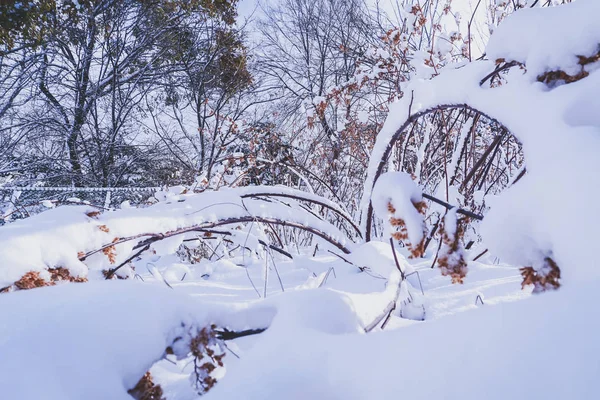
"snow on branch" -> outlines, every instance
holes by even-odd
[[[467,263],[461,241],[464,231],[464,221],[459,221],[457,217],[457,209],[453,208],[447,212],[440,229],[440,233],[442,245],[438,253],[437,264],[441,271],[443,276],[450,276],[453,283],[464,283],[463,280],[468,272]]]
[[[345,210],[341,208],[341,205],[317,195],[289,188],[281,187],[268,188],[264,187],[258,189],[254,187],[243,188],[242,198],[276,197],[289,198],[298,201],[303,201],[317,205],[318,205],[332,211],[348,223],[349,223],[359,237],[362,237],[360,229],[349,214]]]
[[[8,267],[0,268],[0,288],[10,287],[28,272],[41,273],[41,279],[50,282],[49,268],[64,268],[74,278],[86,278],[90,269],[104,271],[109,278],[119,269],[147,250],[161,254],[174,253],[184,240],[188,239],[190,233],[205,233],[213,228],[226,227],[234,232],[245,224],[265,224],[302,230],[346,254],[350,253],[349,245],[353,240],[315,212],[297,202],[286,204],[265,201],[265,196],[292,196],[296,199],[328,208],[344,218],[349,218],[341,209],[327,200],[315,195],[271,187],[256,187],[251,190],[246,188],[204,192],[197,194],[170,194],[158,203],[144,208],[126,208],[114,211],[102,212],[83,206],[67,206],[55,208],[0,228],[0,239],[3,243],[0,253],[0,264]],[[256,246],[266,245],[270,248],[271,244],[257,237]],[[279,253],[290,255],[285,250],[277,248]],[[258,193],[264,196],[253,196]]]
[[[385,238],[391,237],[398,241],[402,241],[414,257],[420,257],[424,252],[424,245],[427,233],[424,221],[424,213],[426,206],[420,189],[408,174],[400,172],[388,172],[380,177],[375,186],[372,200],[376,213],[381,217],[387,216],[389,224],[385,224]]]
[[[554,85],[559,82],[570,83],[585,78],[595,69],[600,58],[600,27],[595,17],[600,13],[600,3],[596,0],[582,0],[554,7],[520,9],[512,14],[495,30],[488,43],[486,53],[489,59],[500,62],[516,62],[525,66],[527,75],[533,80]]]

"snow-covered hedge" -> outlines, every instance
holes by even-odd
[[[350,217],[337,205],[328,200],[315,195],[283,187],[251,187],[192,193],[168,192],[156,194],[162,201],[145,208],[123,208],[118,210],[103,212],[87,206],[69,206],[52,209],[24,220],[20,220],[0,228],[0,240],[3,244],[0,250],[0,289],[9,287],[30,271],[39,273],[41,278],[47,281],[52,281],[52,269],[67,269],[72,277],[87,278],[89,270],[94,271],[93,278],[99,278],[102,271],[109,271],[125,264],[144,250],[160,255],[173,254],[184,240],[204,234],[210,235],[210,230],[219,227],[229,228],[228,234],[233,241],[239,241],[246,247],[257,248],[254,243],[266,238],[264,231],[252,226],[254,222],[294,227],[308,230],[325,243],[342,252],[349,253],[348,249],[357,233],[350,227],[350,237],[306,206],[301,206],[299,202],[304,201],[329,209],[343,221],[351,221]],[[242,233],[238,230],[245,224],[252,225]],[[281,197],[286,201],[275,201]]]

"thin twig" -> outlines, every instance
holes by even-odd
[[[390,243],[394,259],[396,266],[399,271],[401,275],[401,278],[402,282],[405,278],[405,276],[404,272],[399,263],[395,249],[394,242],[392,237],[390,237]]]
[[[226,343],[222,342],[223,348],[224,346],[226,350],[227,350],[237,358],[240,359],[240,356],[237,354],[232,350],[228,347]]]
[[[479,83],[480,87],[481,86],[489,79],[497,75],[501,72],[508,69],[520,64],[519,62],[515,61],[511,61],[501,66],[497,66],[494,70],[483,78]]]
[[[289,198],[300,201],[305,201],[311,203],[317,204],[321,206],[329,209],[341,217],[349,223],[353,228],[359,237],[363,237],[362,236],[360,229],[356,224],[344,211],[322,201],[317,200],[308,198],[302,197],[298,195],[293,195],[284,193],[270,192],[262,192],[258,193],[252,193],[246,194],[239,196],[242,198],[258,198],[262,196],[265,197],[280,197]]]
[[[174,289],[169,283],[163,276],[158,269],[154,263],[148,262],[146,265],[146,267],[148,271],[153,277],[158,279],[149,267],[149,265],[152,265],[155,271],[159,276],[159,277],[169,288]]]
[[[487,250],[489,249],[485,249],[484,251],[475,257],[472,261],[476,261],[480,258],[489,251]]]
[[[371,331],[377,327],[381,321],[385,320],[384,324],[387,323],[392,313],[396,309],[396,304],[400,295],[401,289],[401,283],[399,283],[395,293],[394,299],[388,303],[388,304],[381,314],[376,317],[371,323],[364,328],[365,332],[367,333]]]
[[[285,292],[284,285],[283,285],[281,277],[278,271],[278,269],[276,265],[275,260],[271,252],[269,252],[269,256],[271,257],[272,263],[281,288],[282,292]]]
[[[215,330],[216,335],[217,339],[224,340],[231,340],[243,337],[248,336],[259,334],[265,332],[268,328],[260,328],[250,329],[239,331],[232,331],[225,328],[221,330]]]
[[[263,297],[266,298],[267,298],[267,294],[268,278],[268,269],[269,271],[268,262],[268,255],[266,255],[265,258],[265,265],[264,280],[264,284]],[[268,249],[267,252],[268,254]]]
[[[151,246],[148,244],[130,257],[121,263],[121,264],[114,268],[110,269],[106,275],[106,280],[112,279],[112,278],[117,271],[145,251]]]
[[[424,294],[424,292],[421,280],[420,275],[418,270],[416,270],[411,273],[406,275],[406,279],[407,278],[412,275],[415,274],[417,275],[420,287],[420,289],[422,293],[423,296]]]
[[[340,242],[319,229],[289,221],[285,221],[267,217],[242,216],[240,217],[228,218],[212,222],[206,222],[179,229],[164,233],[143,233],[127,237],[120,238],[97,249],[89,252],[78,259],[83,262],[87,257],[102,251],[107,248],[133,240],[145,237],[148,237],[133,247],[133,249],[137,249],[151,243],[185,233],[197,231],[204,231],[211,228],[233,224],[251,222],[264,222],[284,226],[296,228],[306,231],[320,237],[336,247],[346,254],[350,254],[350,250]]]
[[[331,267],[330,268],[325,275],[324,278],[318,286],[319,288],[323,286],[326,283],[329,276],[332,271],[334,271],[334,269],[335,268]],[[334,274],[335,276],[335,271]]]

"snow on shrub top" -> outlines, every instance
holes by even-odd
[[[548,71],[562,70],[570,75],[575,75],[581,71],[578,56],[584,56],[588,57],[598,53],[600,49],[600,24],[597,19],[600,14],[600,0],[579,0],[572,3],[553,7],[522,9],[507,17],[505,21],[497,28],[491,37],[485,51],[490,60],[504,59],[508,61],[517,61],[525,64],[527,69],[528,73],[536,77]]]

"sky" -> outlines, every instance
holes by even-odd
[[[241,18],[249,17],[256,8],[257,8],[258,0],[240,0],[238,4],[238,13]],[[453,9],[460,11],[464,15],[470,15],[470,12],[474,7],[477,2],[476,0],[452,0]],[[393,10],[393,5],[397,2],[394,0],[379,0],[379,3],[381,7],[387,10]],[[264,2],[274,2],[277,0],[261,0]],[[377,0],[369,0],[369,2],[375,5]]]
[[[259,5],[259,1],[263,3],[274,3],[278,0],[239,0],[238,7],[238,14],[240,22],[250,17],[257,18],[261,13]],[[479,0],[452,0],[452,8],[454,12],[458,12],[462,15],[463,19],[461,31],[466,37],[466,24],[467,20],[472,14]],[[367,0],[374,6],[378,3],[382,9],[393,15],[395,7],[396,0]],[[477,25],[477,20],[482,21],[485,19],[485,8],[484,3],[488,3],[488,1],[483,1],[477,10],[477,15],[475,19],[475,25]],[[475,34],[476,42],[478,37],[487,36],[487,27],[479,25],[475,29]],[[484,50],[484,45],[475,43],[479,49],[472,49],[476,53],[482,53]]]

